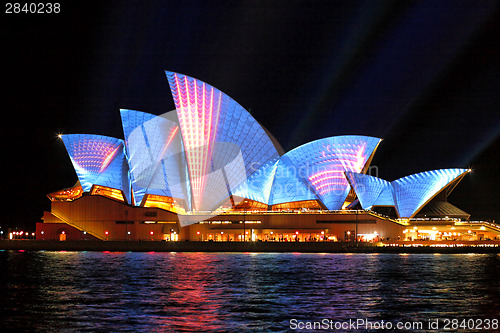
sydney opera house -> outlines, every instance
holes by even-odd
[[[160,116],[132,110],[121,110],[124,139],[88,134],[60,135],[78,178],[74,186],[49,194],[52,211],[44,213],[43,222],[37,223],[37,240],[97,240],[292,241],[368,241],[382,239],[402,239],[424,235],[433,238],[445,238],[452,229],[470,219],[468,214],[447,202],[448,196],[470,169],[445,169],[422,172],[391,181],[381,179],[369,174],[371,160],[382,140],[374,137],[349,135],[328,137],[307,143],[285,153],[274,137],[238,103],[216,88],[195,78],[172,72],[166,72],[176,109]],[[439,231],[430,227],[431,222],[439,226]],[[417,222],[424,226],[413,227]]]

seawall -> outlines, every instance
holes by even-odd
[[[357,244],[344,242],[201,242],[187,241],[175,242],[153,241],[65,241],[15,240],[0,240],[0,250],[53,251],[89,251],[132,252],[225,252],[297,253],[444,253],[500,253],[500,245],[493,246],[479,246],[482,244],[474,244],[474,246],[439,247],[429,246],[384,246],[380,243],[361,243]]]

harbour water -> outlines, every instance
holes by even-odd
[[[450,331],[477,331],[480,322],[484,331],[494,331],[491,320],[500,319],[500,254],[341,254],[245,253],[176,253],[0,251],[0,331],[59,332],[103,331],[110,332],[167,332],[216,331],[225,332],[248,331],[280,332],[295,331],[318,323],[317,329],[360,332],[365,331],[379,331],[381,323],[394,325],[404,322],[408,331],[432,332],[429,325],[438,319],[441,330],[448,319]],[[373,326],[340,326],[350,321],[363,320]],[[450,328],[454,319],[461,321],[469,320],[468,326]],[[490,325],[487,330],[485,324],[489,319]]]

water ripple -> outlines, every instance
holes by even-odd
[[[335,254],[268,254],[216,253],[110,253],[88,252],[23,252],[1,251],[0,256],[0,322],[3,330],[50,332],[93,331],[136,332],[205,332],[254,331],[273,332],[290,331],[290,318],[305,321],[327,319],[338,321],[361,318],[373,321],[426,321],[439,318],[499,318],[500,298],[500,255],[461,255]]]

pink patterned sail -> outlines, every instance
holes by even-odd
[[[239,195],[252,198],[251,187],[246,186],[247,180],[254,172],[267,163],[273,163],[279,158],[279,154],[271,139],[261,126],[242,106],[218,89],[200,80],[181,74],[170,72],[166,72],[176,108],[188,166],[194,209],[199,210],[212,209],[219,199],[223,200],[229,190],[233,195],[233,190],[237,191]]]

